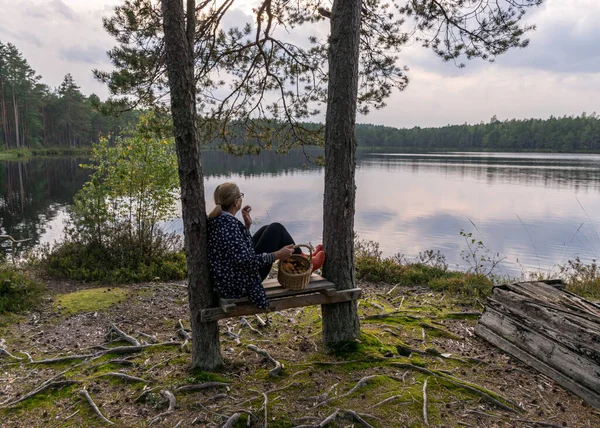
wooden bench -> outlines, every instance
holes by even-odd
[[[277,279],[270,279],[263,283],[270,306],[268,310],[259,309],[246,298],[236,299],[219,298],[219,307],[205,309],[201,310],[201,322],[207,322],[227,318],[275,311],[306,306],[345,302],[358,299],[362,295],[362,290],[358,288],[343,290],[337,290],[334,284],[328,281],[319,275],[313,274],[308,285],[303,290],[291,290],[285,289],[278,283]]]

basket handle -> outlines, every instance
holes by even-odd
[[[309,260],[311,263],[312,265],[312,253],[314,249],[311,244],[297,244],[299,245],[295,245],[294,248],[298,248],[303,247],[307,248],[309,251]]]

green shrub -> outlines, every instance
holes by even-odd
[[[160,280],[171,280],[184,279],[187,273],[186,260],[185,254],[181,251],[163,251],[160,255],[155,250],[153,258],[145,257],[134,247],[126,247],[122,245],[119,252],[101,246],[87,245],[77,242],[66,242],[42,256],[42,266],[49,275],[58,278],[66,278],[81,281],[88,281],[114,283],[127,283]]]
[[[42,252],[41,266],[52,276],[77,280],[111,282],[135,282],[152,280],[158,278],[163,280],[184,278],[186,274],[185,257],[181,254],[182,244],[180,235],[164,233],[160,225],[176,216],[177,192],[179,185],[176,159],[172,140],[162,138],[152,130],[153,115],[141,116],[137,129],[130,137],[117,139],[112,146],[104,137],[94,146],[90,164],[83,167],[93,170],[90,179],[76,195],[70,207],[64,242],[55,247]]]
[[[355,262],[358,279],[373,282],[380,282],[390,284],[399,284],[407,286],[421,286],[428,287],[433,290],[446,292],[461,298],[464,302],[472,303],[478,298],[483,298],[490,295],[493,287],[493,281],[485,275],[471,272],[449,271],[443,255],[438,252],[429,251],[419,254],[416,261],[411,261],[400,255],[390,258],[383,258],[377,244],[372,242],[364,243],[359,242],[356,246],[357,250]]]
[[[577,257],[573,260],[568,260],[567,266],[560,266],[560,275],[567,285],[567,290],[587,298],[596,299],[600,299],[600,268],[594,259],[590,264],[586,264]]]
[[[0,266],[0,314],[8,312],[22,312],[34,306],[40,301],[44,288],[42,285],[30,279],[16,269],[6,266]]]

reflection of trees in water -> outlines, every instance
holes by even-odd
[[[393,156],[377,156],[368,158],[362,164],[362,168],[386,169],[390,171],[400,171],[405,170],[415,174],[420,172],[425,173],[432,173],[462,177],[470,177],[492,184],[508,184],[531,185],[559,189],[563,189],[600,191],[600,165],[597,158],[583,159],[555,159],[531,158],[527,159],[466,157],[442,157],[438,158],[413,156],[409,157]]]
[[[211,150],[202,153],[203,170],[205,175],[212,178],[234,174],[238,174],[244,176],[253,176],[267,174],[278,174],[276,175],[289,174],[305,170],[312,170],[321,168],[310,161],[313,159],[308,159],[302,150],[294,150],[284,155],[275,153],[271,151],[264,151],[259,155],[254,156],[250,155],[239,157],[228,154],[221,151]],[[312,149],[305,152],[311,156],[315,156],[323,152],[316,149]]]
[[[0,225],[3,233],[9,234],[17,239],[31,238],[33,240],[20,245],[21,249],[29,248],[39,243],[41,235],[45,232],[46,225],[53,220],[63,207],[71,202],[74,195],[83,185],[87,179],[88,172],[80,168],[81,159],[73,158],[37,158],[21,162],[13,161],[0,162]],[[0,242],[3,249],[11,248],[8,242]]]

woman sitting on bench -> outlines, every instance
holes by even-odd
[[[268,302],[262,282],[268,275],[275,260],[286,259],[294,253],[301,253],[299,248],[294,249],[294,241],[284,226],[279,223],[272,223],[262,227],[252,236],[249,230],[252,223],[250,206],[242,207],[243,194],[235,183],[228,182],[218,185],[214,192],[215,208],[209,215],[208,224],[208,259],[214,285],[223,298],[241,298],[246,297],[261,309],[268,309]],[[324,260],[324,254],[319,244],[313,256],[313,270],[320,268]],[[244,224],[234,216],[241,210]]]

